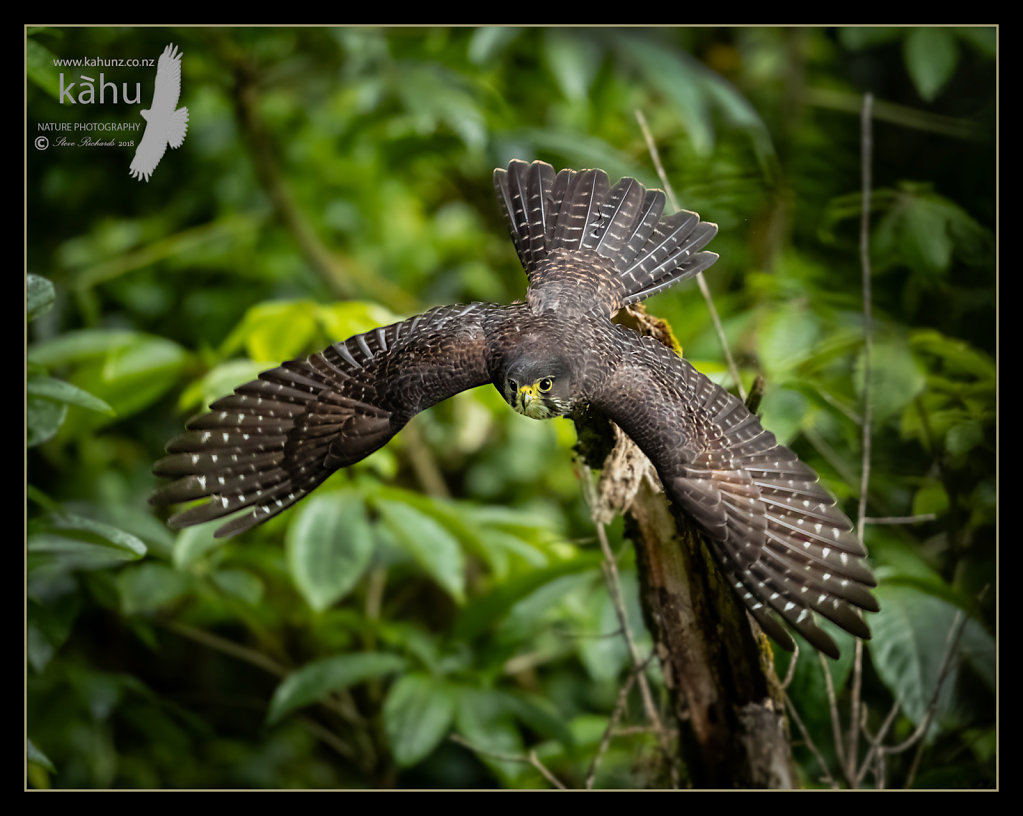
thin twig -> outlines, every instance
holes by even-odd
[[[609,746],[615,731],[615,727],[625,709],[628,695],[637,677],[638,673],[633,669],[619,690],[616,703],[602,736],[597,751],[592,758],[586,775],[584,785],[587,790],[591,790],[594,784],[597,768],[601,759]]]
[[[862,524],[885,525],[900,525],[915,524],[937,520],[937,514],[933,513],[923,513],[906,516],[870,517],[863,517],[861,520]]]
[[[958,650],[958,646],[968,618],[962,610],[958,610],[948,636],[946,650],[939,671],[934,691],[925,714],[915,730],[907,739],[895,746],[885,746],[882,750],[887,754],[899,753],[907,750],[924,737],[937,711],[941,689],[950,672],[954,656]]]
[[[869,221],[872,174],[871,166],[872,148],[871,120],[873,99],[871,93],[864,96],[861,124],[862,185],[861,196],[860,252],[862,283],[864,338],[864,387],[862,425],[862,462],[858,517],[858,533],[862,540],[870,473],[871,449],[871,367],[872,333],[871,272],[869,252]]]
[[[214,634],[203,629],[171,620],[163,620],[162,624],[179,635],[204,645],[209,648],[232,656],[251,665],[256,666],[278,677],[284,677],[291,671],[288,667],[274,660],[265,654],[257,650],[242,646],[232,641]]]
[[[861,119],[861,211],[860,242],[864,335],[864,367],[861,481],[858,508],[857,534],[863,540],[871,460],[871,424],[872,420],[871,397],[872,306],[869,228],[870,201],[872,185],[872,126],[873,96],[868,92],[864,97]],[[855,785],[860,715],[863,642],[857,639],[853,664],[847,761],[844,767],[845,776],[851,785]]]
[[[855,787],[859,787],[876,756],[883,752],[883,740],[894,722],[901,707],[901,698],[897,698],[894,702],[876,735],[870,735],[865,722],[860,725],[867,736],[871,747],[867,753],[855,780]],[[879,784],[883,785],[883,780],[880,771],[876,776],[880,780]],[[864,710],[864,721],[866,718]]]
[[[498,761],[528,764],[538,770],[550,784],[559,789],[566,789],[566,785],[559,780],[552,772],[548,770],[536,754],[535,750],[531,749],[526,755],[510,754],[489,750],[475,744],[457,734],[450,734],[450,740],[461,745],[478,754]]]
[[[832,732],[835,744],[836,755],[840,768],[846,769],[845,752],[842,736],[841,718],[838,709],[837,697],[827,660],[824,655],[818,652],[817,656],[825,678],[825,685],[829,706],[829,711],[832,722]]]
[[[708,309],[726,359],[729,371],[737,387],[741,399],[745,402],[746,398],[746,393],[739,375],[738,369],[733,357],[711,294],[702,272],[696,274],[696,280]],[[641,110],[636,109],[635,114],[652,160],[665,192],[675,211],[681,209],[660,159],[657,147],[645,118]]]
[[[857,776],[857,762],[859,726],[860,721],[862,684],[863,640],[855,639],[850,699],[849,742],[846,757],[845,775],[850,784],[853,785]]]
[[[817,760],[821,768],[823,775],[823,780],[832,787],[837,787],[837,784],[831,775],[826,762],[819,750],[812,739],[808,730],[802,721],[795,706],[790,698],[786,695],[785,700],[789,713],[800,732],[806,746],[811,752]]]
[[[781,687],[783,691],[787,689],[791,682],[794,676],[798,658],[799,658],[799,648],[798,643],[794,643],[793,651],[790,659],[785,678],[781,682]]]
[[[640,691],[646,717],[656,731],[661,749],[671,770],[673,785],[677,787],[677,770],[671,759],[671,747],[643,669],[647,662],[641,658],[629,626],[621,589],[616,559],[608,541],[604,525],[597,517],[596,509],[597,505],[596,492],[591,471],[584,464],[581,470],[584,482],[584,492],[597,533],[604,558],[602,564],[609,593],[622,635],[627,647]]]
[[[942,686],[950,675],[954,655],[958,652],[959,646],[968,618],[962,610],[958,610],[946,640],[946,648],[939,670],[934,690],[926,711],[913,733],[899,744],[891,746],[885,746],[881,744],[885,733],[899,708],[901,701],[897,700],[877,735],[871,741],[871,747],[856,778],[861,780],[870,764],[877,756],[878,762],[882,761],[886,755],[903,752],[918,744],[917,754],[914,758],[911,774],[904,785],[909,788],[925,743],[924,738],[937,711]]]

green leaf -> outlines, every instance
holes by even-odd
[[[623,670],[627,671],[631,660],[624,637],[614,637],[609,634],[619,631],[620,627],[615,606],[608,592],[590,592],[586,598],[587,608],[577,632],[579,639],[578,652],[591,677],[598,681],[613,682]],[[640,595],[637,572],[630,570],[620,572],[621,591],[629,626],[636,638],[643,638],[646,632],[639,603]]]
[[[476,756],[504,780],[511,782],[531,772],[525,764],[494,759],[490,754],[522,755],[523,751],[523,742],[506,695],[498,690],[467,688],[459,691],[455,723],[458,733],[481,751]]]
[[[26,279],[26,306],[27,320],[32,321],[51,309],[55,300],[55,290],[53,284],[47,279],[41,276],[29,273]]]
[[[289,568],[295,585],[312,608],[319,612],[329,607],[346,595],[359,580],[371,560],[374,541],[361,496],[353,491],[333,491],[314,495],[298,507],[286,533],[286,549]]]
[[[26,383],[26,391],[29,396],[38,399],[46,399],[54,402],[77,406],[109,415],[113,415],[114,411],[107,403],[84,390],[62,380],[43,375],[34,374],[28,376]]]
[[[823,330],[820,318],[804,304],[794,304],[773,311],[766,316],[757,337],[758,351],[772,378],[785,379],[792,371],[819,351]]]
[[[339,302],[317,306],[316,317],[326,336],[334,338],[346,338],[372,330],[396,322],[402,318],[379,304],[369,301],[337,301]]]
[[[374,499],[374,506],[380,513],[385,526],[394,536],[396,542],[411,555],[424,571],[429,575],[458,602],[464,601],[465,569],[464,559],[456,537],[434,518],[411,506],[399,501]]]
[[[933,329],[920,329],[913,332],[910,337],[911,346],[916,351],[929,356],[935,356],[948,375],[955,375],[969,381],[995,381],[997,369],[991,356],[963,341],[956,338],[948,337]]]
[[[910,542],[904,540],[883,525],[877,525],[870,532],[870,550],[871,560],[875,567],[875,576],[881,586],[890,583],[911,583],[929,593],[950,599],[956,597],[937,571],[925,560],[918,548]]]
[[[214,532],[217,527],[217,523],[207,523],[185,528],[178,533],[173,545],[172,560],[175,567],[180,570],[185,570],[203,558],[206,554],[223,546],[223,540],[214,538]]]
[[[479,149],[485,142],[487,132],[478,94],[467,81],[466,76],[449,70],[442,66],[432,63],[409,62],[401,64],[394,78],[395,89],[412,117],[412,123],[417,133],[430,133],[440,130],[442,125],[448,128],[460,138],[468,149]]]
[[[401,656],[386,653],[371,652],[345,654],[322,659],[310,663],[290,674],[280,683],[275,691],[268,710],[267,723],[274,724],[292,711],[321,699],[328,694],[374,678],[378,678],[401,671],[407,662]]]
[[[949,498],[944,485],[935,480],[930,480],[919,488],[914,495],[912,509],[914,515],[934,514],[936,516],[942,516],[948,511],[949,503]]]
[[[885,683],[900,701],[902,710],[916,724],[921,723],[937,692],[942,662],[948,649],[949,639],[960,622],[960,609],[944,599],[920,590],[918,586],[889,582],[878,587],[876,593],[882,612],[871,617],[872,638],[869,644],[874,666]],[[961,643],[965,648],[964,654],[975,662],[982,677],[993,677],[994,642],[978,623],[969,618],[966,622]],[[949,714],[955,702],[954,692],[962,660],[953,655],[951,666],[942,684],[937,701],[935,722],[929,733],[933,736],[937,727]]]
[[[29,739],[27,741],[26,756],[26,760],[31,763],[41,766],[52,773],[56,771],[56,768],[46,755]]]
[[[140,332],[100,329],[68,332],[47,342],[34,345],[28,353],[29,361],[46,367],[71,366],[73,370],[67,379],[108,405],[118,417],[126,417],[147,406],[172,387],[188,356],[178,344],[164,338]],[[99,421],[91,418],[80,422],[83,427],[94,427]]]
[[[26,446],[31,447],[44,443],[55,436],[64,422],[67,415],[68,407],[66,403],[53,401],[49,399],[35,397],[29,394],[26,397]]]
[[[520,601],[539,589],[568,575],[586,572],[598,568],[601,555],[596,552],[589,552],[547,568],[530,570],[500,583],[490,591],[476,598],[461,611],[453,629],[453,635],[459,639],[471,640],[490,629]]]
[[[958,49],[954,30],[942,27],[925,27],[912,30],[904,39],[904,57],[907,69],[921,97],[926,101],[933,101],[945,86],[954,73],[958,63]]]
[[[925,372],[907,344],[899,339],[877,341],[873,344],[870,354],[870,398],[874,419],[879,425],[900,412],[922,392],[926,385]],[[856,387],[858,396],[862,398],[864,390],[866,348],[858,356],[856,367]]]
[[[486,65],[492,63],[500,58],[502,52],[522,33],[523,29],[506,26],[482,26],[473,30],[469,40],[468,55],[471,62],[476,65]]]
[[[654,39],[629,32],[616,38],[615,42],[623,56],[637,67],[646,82],[660,92],[674,109],[698,154],[705,155],[712,151],[715,144],[714,113],[722,113],[730,124],[743,130],[751,138],[758,156],[763,160],[773,153],[770,134],[753,105],[732,85],[684,52],[664,45]]]
[[[700,155],[708,155],[714,147],[714,133],[712,121],[710,100],[704,88],[704,70],[693,60],[677,50],[666,48],[648,37],[630,34],[615,40],[621,55],[638,69],[644,80],[662,94],[681,121],[696,153]]]
[[[316,335],[317,325],[316,315],[317,306],[313,301],[299,300],[295,301],[271,301],[259,303],[247,310],[244,317],[223,343],[221,353],[229,355],[244,347],[250,359],[257,361],[276,361],[294,358],[306,352],[312,338]]]
[[[29,349],[28,358],[34,363],[48,367],[72,364],[99,357],[131,343],[136,336],[135,332],[112,329],[84,329],[66,332],[49,340],[35,344]]]
[[[101,367],[87,372],[78,381],[98,396],[109,402],[119,416],[128,416],[147,406],[168,390],[175,380],[186,359],[185,353],[179,345],[163,338],[138,334],[133,337],[131,342],[107,354]]]
[[[456,692],[445,680],[426,674],[408,674],[399,679],[390,690],[383,707],[383,723],[395,760],[400,766],[407,767],[413,765],[429,755],[449,730],[454,714],[456,703]]]
[[[949,454],[958,459],[965,457],[972,449],[983,442],[984,434],[981,424],[972,420],[954,424],[949,428],[945,438],[946,448]]]
[[[46,563],[56,563],[65,568],[94,569],[109,566],[114,563],[141,559],[146,553],[146,547],[142,541],[133,535],[110,525],[87,518],[68,514],[62,514],[34,520],[28,526],[29,570]]]
[[[40,590],[34,584],[29,586],[29,598],[27,606],[26,653],[29,663],[35,671],[42,672],[53,657],[61,648],[71,635],[82,605],[82,598],[75,593],[51,594],[44,589]],[[43,601],[38,603],[34,598],[37,594]]]
[[[256,607],[265,598],[265,587],[262,578],[250,571],[243,569],[216,569],[209,576],[218,589],[228,595],[238,599],[252,607]]]
[[[150,560],[144,563],[119,571],[117,581],[122,611],[127,615],[154,612],[184,596],[190,588],[189,576],[162,562]]]
[[[836,33],[840,42],[847,48],[854,50],[859,50],[898,41],[901,37],[903,30],[897,27],[863,27],[849,26],[839,28]]]
[[[931,285],[948,271],[954,256],[967,266],[982,268],[987,267],[992,241],[990,233],[959,205],[934,192],[928,184],[903,182],[896,191],[879,191],[878,199],[889,203],[879,220],[872,241],[872,252],[879,260],[879,268],[903,263],[921,274],[920,281]]]
[[[783,444],[789,444],[802,430],[807,419],[812,413],[809,399],[800,391],[782,386],[770,388],[764,397],[758,413],[765,428],[770,428],[778,440]]]
[[[268,366],[267,361],[255,361],[244,359],[236,359],[215,365],[200,378],[183,390],[178,401],[179,409],[194,412],[205,410],[215,400],[231,392],[239,386],[257,378]]]
[[[571,746],[575,741],[574,735],[565,720],[562,712],[555,703],[543,695],[519,690],[503,693],[506,708],[518,720],[540,735],[557,740],[567,747]]]
[[[575,31],[559,28],[552,28],[544,31],[543,40],[543,55],[563,94],[568,100],[583,100],[588,93],[603,59],[603,52],[590,31]]]

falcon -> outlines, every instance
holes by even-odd
[[[505,305],[478,303],[444,306],[336,343],[307,358],[284,363],[212,403],[209,412],[192,419],[153,469],[157,475],[175,479],[154,492],[151,502],[161,505],[201,500],[169,518],[172,529],[225,518],[215,535],[232,536],[258,525],[299,501],[338,469],[348,467],[380,448],[419,412],[466,389],[492,384],[515,411],[537,420],[572,415],[589,408],[618,425],[653,463],[676,517],[693,519],[705,533],[713,554],[760,627],[783,648],[795,647],[786,625],[830,657],[838,657],[837,645],[815,620],[820,615],[861,639],[871,636],[860,611],[878,611],[865,549],[815,473],[777,440],[741,402],[662,343],[611,321],[619,310],[698,274],[718,259],[704,248],[718,229],[687,210],[664,215],[665,194],[626,177],[612,187],[603,170],[555,171],[549,163],[516,161],[494,173],[494,185],[527,279],[526,301]]]

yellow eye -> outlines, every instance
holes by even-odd
[[[550,391],[553,385],[553,380],[550,378],[544,378],[539,380],[537,385],[540,391],[544,393]]]

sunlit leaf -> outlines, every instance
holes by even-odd
[[[58,403],[76,406],[111,415],[114,413],[112,408],[102,400],[71,384],[55,378],[38,375],[29,375],[26,382],[26,389],[29,396],[36,399],[45,399]]]
[[[401,317],[379,304],[369,301],[339,301],[334,303],[324,304],[318,307],[316,311],[317,320],[321,323],[327,336],[340,340],[383,326],[399,321]]]
[[[425,572],[458,601],[463,601],[465,580],[463,556],[456,537],[434,518],[405,503],[391,500],[376,500],[374,505],[398,544],[408,552]]]
[[[316,305],[309,301],[274,301],[260,303],[250,308],[243,319],[224,342],[222,349],[223,354],[230,354],[243,347],[253,361],[273,361],[291,359],[303,353],[316,333]]]
[[[29,361],[47,367],[72,366],[67,379],[105,404],[119,417],[131,415],[154,401],[175,383],[178,372],[188,359],[184,350],[174,341],[141,332],[99,329],[88,329],[64,334],[49,341],[34,344],[29,351]],[[91,416],[80,421],[83,427],[98,424]]]

